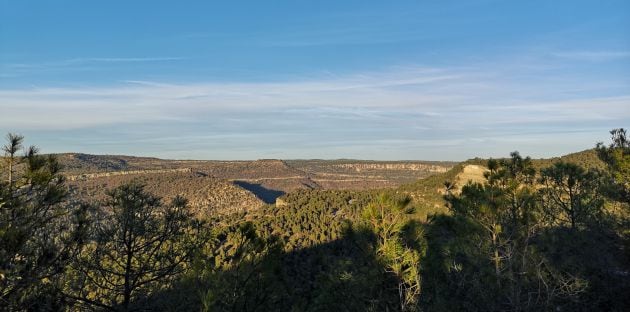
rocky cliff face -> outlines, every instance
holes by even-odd
[[[414,163],[349,163],[345,164],[341,164],[333,165],[333,167],[352,170],[358,172],[370,170],[393,170],[416,171],[422,171],[436,173],[446,172],[450,167],[438,165],[434,165]]]

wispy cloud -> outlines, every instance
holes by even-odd
[[[126,58],[78,58],[69,60],[66,62],[151,62],[170,61],[174,61],[186,59],[182,57],[128,57]]]
[[[563,52],[558,52],[552,53],[553,56],[566,59],[581,61],[586,61],[597,62],[617,60],[622,59],[626,59],[630,58],[630,51],[565,51]]]
[[[92,66],[105,65],[136,63],[168,62],[184,60],[187,58],[179,57],[82,57],[80,58],[73,58],[43,62],[33,63],[0,63],[1,68],[6,72],[7,72],[14,76],[24,72],[33,72],[55,70],[82,69],[89,68]]]
[[[525,81],[522,67],[503,67],[433,68],[410,66],[348,75],[328,75],[321,78],[269,83],[197,83],[179,84],[132,80],[104,87],[0,89],[0,131],[62,132],[79,138],[96,131],[87,141],[112,142],[100,146],[110,152],[129,153],[142,146],[144,155],[153,152],[162,157],[219,158],[230,153],[241,155],[223,158],[290,157],[357,157],[370,149],[383,149],[379,154],[370,154],[372,158],[442,158],[459,159],[477,155],[471,142],[482,142],[504,152],[517,148],[513,142],[524,141],[533,149],[537,146],[551,146],[548,152],[553,152],[562,147],[570,151],[594,142],[575,141],[586,133],[591,135],[630,120],[630,89],[612,88],[606,79],[581,90],[579,77],[546,77],[544,67],[537,68],[536,78]],[[164,144],[179,144],[191,154],[162,150]],[[427,149],[433,148],[448,152],[450,156],[433,157]],[[565,141],[551,144],[556,134]],[[531,74],[532,67],[527,67],[526,73]]]
[[[67,66],[79,64],[92,63],[122,63],[145,62],[151,62],[174,61],[183,60],[186,58],[180,57],[87,57],[83,58],[73,58],[61,60],[47,62],[37,63],[22,63],[6,64],[7,67],[27,67],[50,66]]]

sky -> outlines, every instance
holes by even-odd
[[[27,144],[35,144],[44,152],[79,152],[97,154],[119,154],[181,159],[351,158],[383,160],[463,160],[475,157],[503,157],[515,150],[535,158],[557,156],[594,147],[596,142],[608,140],[610,129],[630,126],[630,1],[531,0],[525,1],[484,0],[440,1],[302,1],[61,1],[0,0],[0,133],[15,132],[25,135]]]

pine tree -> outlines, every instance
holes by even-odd
[[[598,143],[596,148],[599,158],[607,165],[612,177],[612,181],[611,190],[607,193],[612,199],[620,201],[630,205],[630,141],[627,137],[626,130],[622,128],[614,129],[610,132],[612,141],[611,145],[605,146],[602,142]]]
[[[563,162],[559,162],[549,167],[541,170],[541,175],[540,182],[544,187],[540,190],[542,197],[543,206],[547,215],[554,223],[569,224],[572,229],[576,229],[578,225],[587,223],[595,220],[601,215],[604,202],[603,198],[600,193],[600,186],[602,179],[602,174],[595,170],[587,170],[575,164]]]
[[[387,194],[382,194],[364,209],[362,218],[369,228],[376,236],[376,253],[383,263],[389,273],[393,274],[399,281],[398,285],[399,297],[399,309],[404,311],[416,310],[421,289],[420,266],[420,260],[424,252],[424,246],[421,228],[411,226],[409,217],[414,211],[410,204],[411,199],[407,197],[398,198]]]
[[[194,244],[189,244],[191,219],[186,200],[180,197],[174,198],[170,205],[163,205],[160,198],[145,192],[143,184],[129,183],[110,191],[107,205],[96,210],[92,215],[94,226],[90,228],[90,240],[72,265],[72,272],[69,276],[69,288],[66,295],[78,303],[97,308],[128,311],[136,304],[140,304],[148,295],[165,287],[185,269],[184,265],[190,258]]]
[[[71,205],[65,202],[66,190],[63,178],[60,174],[60,166],[54,156],[45,157],[38,154],[37,148],[30,146],[23,157],[17,156],[24,138],[10,133],[7,137],[8,144],[4,146],[7,179],[0,182],[0,306],[23,310],[34,309],[55,309],[60,303],[54,282],[65,269],[66,264],[77,251],[83,241],[87,224],[86,207],[82,205]]]

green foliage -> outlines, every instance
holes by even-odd
[[[575,229],[578,225],[585,225],[590,222],[596,222],[601,217],[604,200],[600,193],[600,188],[603,181],[603,174],[597,170],[591,169],[587,171],[583,168],[575,164],[562,162],[557,162],[553,166],[543,169],[541,172],[540,182],[543,186],[540,190],[542,197],[543,207],[547,213],[547,217],[555,224],[570,224],[571,228]]]
[[[537,256],[530,246],[534,231],[539,225],[541,214],[537,202],[534,186],[535,170],[530,159],[522,157],[515,151],[509,159],[491,160],[486,164],[489,170],[485,175],[487,181],[483,184],[471,183],[464,186],[460,194],[447,193],[445,197],[456,223],[448,223],[456,229],[470,229],[476,233],[457,233],[465,237],[471,235],[476,238],[475,243],[480,251],[463,248],[474,253],[463,258],[477,266],[484,266],[484,261],[472,260],[481,257],[486,259],[485,263],[492,266],[494,270],[484,269],[488,276],[482,279],[491,282],[495,289],[495,300],[481,304],[496,307],[504,305],[514,308],[529,304],[531,299],[524,296],[531,290],[527,288],[533,281],[525,272],[536,270],[529,265]],[[464,276],[471,273],[453,258],[455,271],[462,271]],[[457,225],[458,222],[470,223],[473,227]],[[532,271],[530,276],[537,276]]]
[[[177,196],[170,205],[163,205],[158,197],[145,192],[142,185],[133,183],[123,185],[109,192],[110,199],[104,207],[93,212],[93,225],[89,231],[89,241],[77,257],[68,276],[68,287],[66,295],[79,303],[95,308],[131,310],[134,306],[142,304],[142,300],[152,293],[167,286],[174,278],[183,272],[184,266],[191,253],[190,247],[187,243],[189,233],[190,215],[186,207],[187,201]]]
[[[257,227],[267,235],[277,235],[285,244],[285,250],[289,251],[295,249],[311,247],[341,238],[345,221],[358,219],[362,210],[374,196],[372,192],[345,191],[299,190],[288,194],[281,198],[287,204],[281,207],[271,206],[265,206],[251,218],[256,219]]]
[[[427,228],[428,249],[423,268],[423,289],[428,289],[422,296],[423,305],[429,310],[529,310],[570,309],[623,310],[626,305],[620,298],[630,289],[622,276],[627,269],[621,247],[623,239],[613,227],[603,225],[610,219],[604,218],[603,201],[600,186],[604,175],[596,169],[587,170],[575,164],[559,162],[541,170],[539,177],[531,160],[512,152],[511,158],[487,161],[486,183],[469,183],[457,194],[449,187],[444,197],[452,214],[432,217]],[[612,287],[608,281],[616,281],[618,287]]]
[[[606,146],[602,143],[598,143],[596,149],[601,160],[606,164],[613,179],[611,186],[611,190],[607,193],[613,199],[624,202],[630,206],[630,141],[627,137],[625,129],[621,128],[619,129],[615,129],[610,132],[612,137],[612,143],[608,146]]]
[[[39,155],[35,147],[30,147],[26,152],[24,157],[17,156],[23,140],[21,136],[10,134],[7,136],[8,144],[4,146],[7,180],[0,182],[0,305],[12,310],[33,309],[44,310],[57,308],[59,299],[53,283],[64,271],[67,263],[82,243],[86,225],[85,206],[70,206],[63,202],[66,194],[62,177],[59,173],[60,167],[55,158],[51,156],[46,157]]]
[[[407,197],[394,197],[389,194],[381,194],[364,209],[362,216],[363,220],[376,237],[376,254],[388,272],[392,274],[399,280],[398,287],[400,302],[400,311],[410,311],[417,308],[418,297],[421,291],[420,270],[420,260],[424,252],[424,246],[422,229],[417,224],[410,222],[409,217],[414,211],[410,205],[411,199]]]
[[[432,217],[425,230],[427,243],[427,250],[426,255],[422,260],[422,283],[421,306],[430,311],[485,311],[500,310],[498,300],[502,288],[497,282],[492,250],[495,247],[487,237],[487,232],[476,222],[465,216],[436,215]]]
[[[342,191],[301,191],[284,196],[285,204],[279,207],[268,206],[251,215],[242,214],[218,218],[212,222],[212,229],[192,266],[192,270],[166,294],[168,301],[181,303],[176,305],[164,305],[169,310],[194,310],[199,309],[224,311],[228,310],[247,311],[253,310],[276,311],[329,311],[333,309],[344,311],[395,311],[400,309],[399,296],[399,279],[383,262],[383,258],[377,255],[374,232],[360,225],[361,213],[372,199],[372,193]],[[411,243],[413,235],[418,236],[417,228],[410,226],[400,229],[399,236],[415,248]],[[191,293],[199,293],[198,298],[190,300],[184,296]],[[403,274],[418,267],[397,269]]]
[[[458,165],[449,172],[386,192],[301,190],[281,196],[277,205],[267,205],[257,210],[212,216],[203,221],[192,219],[181,196],[167,206],[138,184],[126,184],[109,192],[109,201],[99,205],[64,205],[65,191],[56,160],[38,156],[36,149],[30,149],[24,158],[16,156],[23,139],[12,134],[5,149],[5,175],[0,183],[0,287],[3,307],[13,310],[71,310],[250,311],[475,311],[582,310],[629,311],[627,299],[630,287],[627,277],[630,268],[628,218],[628,160],[630,149],[624,130],[613,130],[613,144],[551,160],[533,160],[514,152],[507,158],[487,161],[476,159]],[[460,186],[453,183],[467,164],[486,165],[485,181]]]
[[[193,272],[197,276],[201,277],[206,289],[202,294],[202,311],[242,311],[269,310],[278,304],[283,286],[279,274],[279,256],[282,249],[281,243],[274,237],[263,238],[259,236],[251,222],[244,222],[223,230],[210,255],[204,260],[209,260],[201,269]]]
[[[398,188],[399,191],[409,194],[413,197],[414,205],[417,207],[416,212],[418,219],[425,221],[432,215],[446,213],[449,211],[445,208],[445,203],[442,192],[445,181],[455,181],[456,177],[463,169],[467,162],[458,164],[445,173],[433,175],[417,181],[413,183],[403,185]]]

